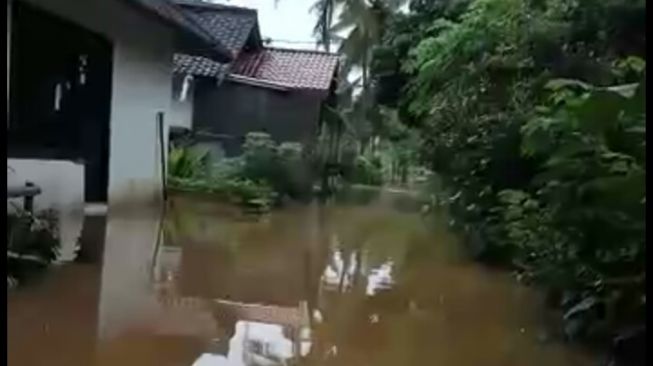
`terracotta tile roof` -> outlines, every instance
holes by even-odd
[[[165,22],[180,30],[186,37],[191,49],[197,50],[197,53],[206,55],[220,61],[231,61],[232,55],[222,43],[210,34],[209,30],[204,28],[201,24],[184,14],[183,10],[168,0],[123,0],[130,4],[150,13],[155,15]]]
[[[174,0],[183,10],[185,15],[199,24],[208,31],[215,41],[221,43],[233,53],[238,54],[245,45],[250,36],[253,36],[258,44],[255,46],[261,46],[260,36],[258,26],[257,10],[247,8],[215,4],[196,0]]]
[[[174,72],[178,73],[209,77],[215,77],[221,79],[225,77],[229,70],[229,64],[219,63],[207,58],[199,56],[192,56],[184,54],[174,54]]]
[[[335,76],[338,63],[338,55],[315,51],[269,48],[259,51],[244,53],[233,62],[231,71],[235,74],[289,86],[295,89],[327,91],[330,87]]]

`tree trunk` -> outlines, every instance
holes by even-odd
[[[363,87],[361,96],[362,100],[361,106],[362,112],[362,122],[367,125],[368,121],[367,119],[368,115],[368,89],[369,85],[368,74],[368,51],[367,38],[362,46],[364,47],[364,51],[362,57],[362,79]],[[363,155],[367,146],[367,136],[362,136],[362,141],[360,154]]]

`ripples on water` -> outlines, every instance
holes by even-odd
[[[108,220],[102,260],[94,264],[69,264],[53,269],[45,280],[8,294],[8,357],[10,365],[122,365],[126,366],[167,365],[209,366],[230,365],[433,365],[456,366],[592,365],[589,355],[550,339],[547,333],[547,320],[538,295],[516,284],[506,273],[493,271],[467,260],[441,215],[425,218],[418,213],[416,202],[398,193],[368,191],[342,198],[328,205],[295,206],[279,210],[260,220],[244,217],[235,208],[175,196],[162,223],[157,212],[138,212],[129,217],[112,217]]]

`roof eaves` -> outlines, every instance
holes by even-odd
[[[262,43],[259,30],[257,10],[253,9],[228,5],[217,4],[194,0],[171,0],[182,9],[186,16],[192,19],[204,27],[215,41],[220,42],[233,53],[234,59],[241,52],[243,47],[249,42],[250,48],[262,48]]]
[[[177,53],[173,55],[174,67],[173,72],[176,74],[187,74],[195,76],[222,79],[229,73],[231,64],[225,63],[219,63],[204,57]]]
[[[279,82],[276,82],[259,79],[236,74],[229,74],[226,79],[233,82],[240,83],[252,86],[270,89],[280,91],[289,91],[296,88],[291,85]]]

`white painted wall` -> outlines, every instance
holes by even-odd
[[[37,211],[44,209],[55,209],[58,213],[60,242],[61,246],[58,260],[65,261],[74,259],[76,246],[82,228],[84,212],[83,202],[84,198],[84,166],[68,161],[50,161],[26,159],[8,159],[7,185],[24,185],[26,181],[37,183],[46,194],[36,195],[33,208]],[[23,199],[13,199],[8,201],[8,212],[13,212],[14,204],[22,207]]]
[[[173,80],[173,87],[171,109],[171,115],[169,119],[169,125],[172,126],[184,127],[190,129],[192,128],[193,105],[194,97],[194,82],[190,82],[190,86],[187,92],[186,99],[183,101],[180,100],[180,95],[185,76],[180,74],[175,74]]]
[[[110,126],[111,132],[109,179],[109,208],[126,205],[158,202],[161,194],[160,154],[168,149],[159,145],[156,117],[158,111],[164,111],[168,122],[170,115],[174,31],[154,16],[141,12],[119,0],[96,0],[90,1],[68,0],[26,0],[32,4],[107,37],[114,44],[112,93]],[[163,136],[168,136],[166,127]],[[44,190],[44,195],[51,194]]]
[[[120,335],[136,323],[150,318],[158,307],[156,294],[151,282],[152,278],[152,265],[160,227],[160,212],[146,208],[133,210],[132,212],[116,215],[110,215],[107,224],[104,248],[98,315],[98,337],[102,340]]]

